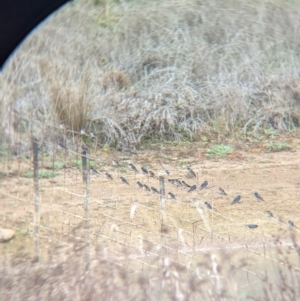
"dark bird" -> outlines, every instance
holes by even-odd
[[[151,188],[152,193],[157,194],[159,194],[159,192],[156,188],[152,187]]]
[[[143,174],[148,175],[148,170],[144,167],[140,168],[142,169]]]
[[[87,146],[83,145],[82,144],[81,149],[83,152],[88,152],[89,150]]]
[[[195,191],[197,188],[196,184],[195,186],[194,184],[193,187],[192,185],[188,191],[189,192]]]
[[[142,183],[138,181],[137,184],[139,188],[143,188],[143,184]]]
[[[231,204],[232,205],[237,203],[241,200],[241,196],[239,195],[235,197]]]
[[[168,180],[171,184],[176,185],[175,182],[177,180],[173,179],[168,179]]]
[[[212,207],[210,203],[206,202],[205,203],[206,208],[210,209],[211,211],[212,209]]]
[[[195,173],[192,169],[188,167],[187,170],[187,174],[189,178],[196,178],[196,174]]]
[[[168,176],[170,173],[170,172],[164,168],[162,164],[161,163],[160,161],[159,163],[166,173]]]
[[[272,212],[270,211],[266,211],[266,213],[267,217],[272,218],[273,216]]]
[[[173,193],[169,192],[167,197],[169,198],[167,199],[176,199],[175,195]]]
[[[265,200],[261,197],[259,193],[255,192],[254,195],[257,200],[264,201],[265,203]]]
[[[67,148],[64,144],[60,142],[60,143],[57,144],[62,148],[67,150]]]
[[[91,172],[95,174],[100,174],[97,170],[97,168],[96,170],[93,166],[92,168],[91,166],[90,171]]]
[[[145,184],[144,183],[143,188],[145,191],[149,191],[150,192],[151,191],[148,185]]]
[[[128,181],[123,177],[120,177],[121,181],[126,184],[129,185]]]
[[[288,226],[289,228],[293,228],[295,226],[293,222],[294,221],[289,220],[288,222]]]
[[[105,174],[108,179],[113,180],[113,178],[109,173],[105,173]]]
[[[225,191],[223,190],[225,189],[219,188],[219,194],[223,195],[227,195]]]
[[[136,168],[133,164],[129,164],[130,167],[133,171],[138,172],[138,170]]]
[[[208,183],[208,181],[204,181],[201,185],[199,189],[201,190],[207,187]]]
[[[258,227],[258,225],[256,224],[245,224],[245,226],[251,229],[254,229]]]
[[[121,167],[121,166],[118,162],[118,161],[114,159],[113,161],[112,159],[112,165],[115,166]]]
[[[155,178],[155,176],[154,172],[153,172],[149,170],[149,176]]]
[[[182,181],[182,185],[187,188],[191,188],[191,186],[184,181]]]

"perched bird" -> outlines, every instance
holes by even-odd
[[[219,194],[223,195],[227,195],[225,191],[223,190],[225,189],[219,188]]]
[[[110,174],[106,172],[105,174],[108,179],[113,180],[113,178]]]
[[[63,122],[59,124],[59,128],[61,129],[65,129],[65,123]]]
[[[144,183],[143,188],[145,191],[149,191],[150,192],[151,191],[148,185],[145,184]]]
[[[138,181],[137,183],[138,187],[143,189],[143,184],[142,183]]]
[[[265,200],[261,197],[259,193],[255,192],[254,195],[257,200],[264,201],[265,203]]]
[[[288,226],[289,228],[293,228],[295,226],[293,222],[290,220],[288,222]]]
[[[232,205],[237,203],[241,200],[241,196],[239,195],[235,197],[231,204]]]
[[[84,130],[86,129],[81,129],[80,132],[80,134],[85,135],[87,135],[86,131]]]
[[[187,169],[187,174],[189,178],[196,178],[196,174],[195,173],[189,166]]]
[[[204,181],[201,185],[199,189],[201,190],[207,187],[208,183],[208,181]]]
[[[251,229],[254,229],[258,227],[258,225],[256,224],[245,224],[245,226]]]
[[[266,213],[267,217],[272,218],[273,216],[274,215],[270,212],[272,211],[266,211]]]
[[[149,170],[149,176],[155,178],[155,176],[154,172]]]
[[[169,198],[167,199],[176,199],[175,195],[173,193],[169,192],[167,197]]]
[[[61,148],[66,149],[68,148],[61,142],[58,143],[58,144]]]
[[[205,203],[206,208],[210,209],[211,211],[213,209],[210,203],[206,202]]]
[[[82,144],[81,149],[83,152],[88,152],[89,150],[87,146],[83,145]]]
[[[159,193],[159,192],[156,188],[152,187],[151,188],[152,193],[160,194]]]
[[[126,184],[129,185],[128,181],[123,177],[120,177],[121,181]]]
[[[142,169],[143,174],[148,175],[148,170],[144,167],[140,168]]]
[[[195,191],[197,188],[196,184],[195,186],[194,184],[193,187],[192,185],[188,191],[189,192]]]
[[[138,172],[138,171],[134,165],[133,164],[129,164],[129,166],[133,171]]]
[[[191,188],[191,186],[184,181],[182,181],[182,185],[187,188]]]
[[[96,134],[93,130],[92,132],[91,130],[90,135],[92,138],[96,137]]]
[[[115,166],[121,167],[121,166],[118,162],[118,161],[114,159],[113,161],[112,159],[112,165]]]
[[[97,170],[97,168],[96,170],[93,166],[92,168],[91,166],[90,171],[91,172],[95,174],[100,174]]]

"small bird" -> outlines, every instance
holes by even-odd
[[[272,212],[270,211],[266,211],[266,213],[267,217],[272,218],[273,216]]]
[[[67,150],[67,147],[61,142],[59,142],[58,145],[62,148]]]
[[[59,128],[61,129],[65,129],[65,123],[63,122],[59,124]]]
[[[145,191],[149,191],[150,192],[151,191],[148,185],[145,184],[144,183],[143,188]]]
[[[141,169],[143,173],[143,174],[148,175],[148,170],[144,167],[141,168]]]
[[[201,190],[207,187],[208,183],[208,181],[204,181],[201,185],[199,189]]]
[[[96,137],[96,133],[93,131],[91,131],[90,134],[91,137],[94,138]]]
[[[91,166],[90,171],[91,172],[95,174],[100,174],[97,170],[97,168],[96,170],[93,166],[92,168]]]
[[[138,172],[137,168],[132,164],[129,164],[130,167],[133,171]]]
[[[219,194],[223,195],[227,195],[225,191],[223,191],[225,190],[220,187],[219,190]]]
[[[137,183],[138,187],[143,189],[143,184],[142,183],[138,181]]]
[[[176,199],[175,195],[173,193],[169,192],[167,197],[169,198],[167,199]]]
[[[293,222],[294,221],[289,220],[288,222],[288,226],[289,228],[293,228],[295,226]]]
[[[231,204],[232,205],[237,203],[241,200],[241,196],[239,195],[235,197]]]
[[[82,145],[81,148],[82,151],[86,153],[87,152],[89,151],[88,147],[84,145]]]
[[[154,172],[149,170],[149,176],[155,178],[155,176]]]
[[[184,181],[182,181],[183,186],[187,188],[191,188],[191,186]]]
[[[153,193],[156,194],[154,193],[159,194],[159,192],[156,188],[152,187],[151,188],[152,193]]]
[[[194,184],[193,187],[192,185],[188,191],[189,192],[195,191],[197,188],[196,184],[195,186]]]
[[[165,169],[161,163],[160,161],[159,163],[164,170],[167,175],[171,174],[170,173],[169,171]]]
[[[105,174],[108,179],[113,180],[113,178],[110,174],[106,172]]]
[[[188,177],[191,178],[196,178],[196,175],[194,171],[189,167],[186,169],[188,170],[187,173]]]
[[[175,182],[177,180],[173,179],[168,179],[168,180],[171,184],[176,185]]]
[[[174,184],[179,187],[183,186],[182,185],[181,181],[177,179],[175,179],[175,183]]]
[[[254,229],[258,227],[258,225],[256,224],[245,224],[245,226],[251,229]]]
[[[210,209],[211,211],[213,209],[210,203],[206,202],[205,203],[206,208]]]
[[[85,135],[87,135],[86,131],[84,131],[86,130],[82,128],[81,130],[80,128],[80,134]]]
[[[257,200],[260,200],[265,202],[265,200],[261,197],[259,193],[255,192],[254,195]]]
[[[126,184],[129,185],[128,181],[123,177],[120,177],[121,181]]]
[[[121,166],[118,162],[118,161],[114,159],[113,161],[112,159],[112,165],[115,166],[121,167]]]

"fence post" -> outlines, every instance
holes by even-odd
[[[36,138],[32,138],[33,155],[34,183],[34,202],[35,206],[34,221],[34,232],[35,252],[35,261],[39,261],[39,238],[40,230],[39,226],[40,222],[40,208],[39,187],[39,177],[38,173],[39,169],[38,162],[38,141]]]

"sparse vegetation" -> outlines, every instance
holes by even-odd
[[[271,143],[267,143],[265,146],[266,151],[271,152],[286,151],[291,149],[291,147],[288,143],[284,142],[269,142]]]
[[[227,155],[232,153],[234,150],[230,145],[226,145],[220,144],[222,145],[217,145],[213,146],[207,150],[207,151],[206,155],[210,157],[215,156],[223,157]]]
[[[39,173],[39,178],[46,178],[44,179],[52,178],[56,177],[58,174],[58,173],[54,171],[44,170],[40,170]],[[33,178],[34,176],[34,175],[33,171],[29,171],[20,175],[26,178]]]

